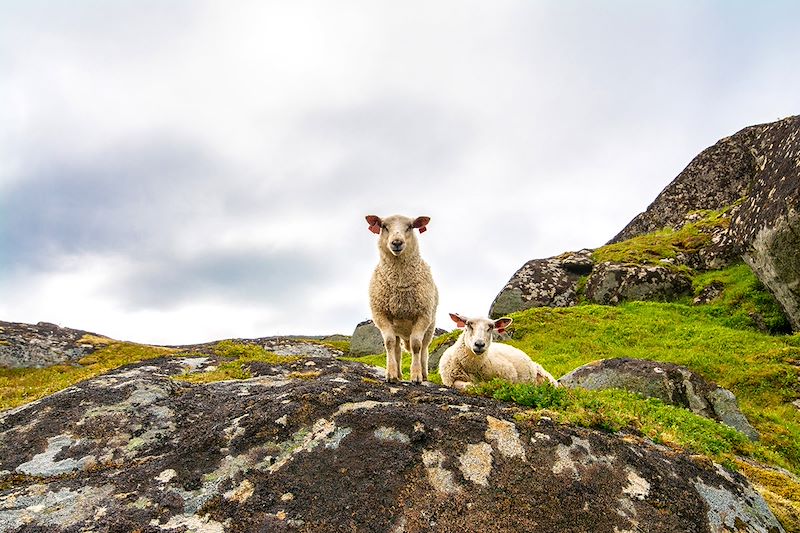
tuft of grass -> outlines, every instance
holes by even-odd
[[[350,340],[325,340],[320,343],[326,345],[339,350],[346,354],[350,352]]]
[[[122,366],[145,360],[169,356],[179,350],[175,349],[114,341],[103,338],[105,345],[89,355],[82,358],[75,364],[63,364],[42,368],[0,368],[0,410],[16,407],[54,393],[80,382]]]
[[[78,344],[89,344],[95,346],[106,346],[115,342],[119,342],[110,338],[102,336],[91,334],[85,334],[78,340]]]
[[[297,371],[289,373],[288,377],[291,379],[298,379],[310,381],[314,380],[321,376],[322,372],[317,370],[318,371]]]
[[[213,350],[216,355],[231,360],[220,363],[216,369],[209,372],[195,372],[174,377],[173,379],[193,383],[208,383],[220,381],[249,379],[253,376],[248,366],[252,363],[262,363],[280,365],[290,364],[299,360],[299,356],[283,356],[269,352],[259,345],[233,342],[235,341],[226,340],[218,343],[214,346]]]
[[[476,384],[468,388],[468,392],[472,394],[490,397],[502,401],[510,401],[527,407],[543,409],[558,408],[564,407],[567,402],[567,389],[546,384],[538,385],[523,383],[513,383],[500,379],[494,379],[490,381]]]

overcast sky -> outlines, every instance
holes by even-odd
[[[172,344],[283,334],[348,333],[369,314],[367,286],[379,252],[363,217],[368,214],[432,217],[420,245],[440,290],[439,325],[450,329],[447,312],[482,315],[509,277],[527,260],[604,244],[649,203],[701,150],[744,127],[800,113],[800,3],[730,1],[608,2],[548,1],[228,1],[0,0],[0,321],[46,321],[133,341]]]

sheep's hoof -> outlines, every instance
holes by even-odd
[[[391,377],[387,376],[385,381],[388,383],[396,383],[400,381],[399,379],[395,377]]]

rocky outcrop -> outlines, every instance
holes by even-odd
[[[510,313],[534,307],[568,307],[576,304],[578,300],[577,284],[581,276],[592,271],[591,250],[585,249],[577,252],[569,252],[556,257],[529,261],[514,274],[492,303],[490,310],[490,317],[497,318]]]
[[[617,242],[665,227],[679,227],[683,218],[693,209],[721,209],[739,203],[731,212],[731,222],[722,245],[733,254],[744,258],[762,282],[781,304],[794,330],[800,329],[800,116],[793,116],[776,122],[749,127],[720,141],[697,156],[677,178],[667,186],[650,206],[623,229],[611,242]]]
[[[689,164],[656,198],[644,212],[639,214],[609,242],[615,243],[668,227],[676,229],[682,226],[687,213],[699,210],[716,210],[732,205],[747,194],[763,160],[751,150],[756,134],[765,126],[754,126],[745,129],[734,135],[722,139],[696,156]]]
[[[748,264],[781,305],[794,331],[800,331],[800,211],[792,209],[787,215],[760,229],[750,244],[743,257]]]
[[[705,380],[684,367],[668,363],[626,358],[596,361],[580,367],[560,378],[559,383],[566,387],[580,387],[592,390],[619,388],[640,394],[647,397],[657,398],[665,403],[685,408],[697,414],[726,424],[742,432],[752,440],[757,440],[759,435],[739,409],[735,396],[729,391]]]
[[[214,356],[159,358],[119,369],[0,415],[0,531],[237,531],[407,531],[584,531],[713,532],[720,531],[779,532],[783,530],[762,499],[741,475],[635,438],[541,422],[515,422],[516,408],[435,386],[387,385],[380,381],[381,374],[363,365],[338,361],[316,344],[311,355],[287,364],[251,364],[252,379],[192,385],[172,378],[180,373],[205,371],[219,363]],[[283,349],[301,354],[309,347],[282,340]]]
[[[44,322],[40,322],[35,325],[0,321],[0,367],[34,367],[39,368],[64,363],[75,362],[95,350],[93,343],[81,342],[82,338],[87,335],[99,337],[95,334],[80,330],[71,329]]]
[[[730,223],[699,228],[709,234],[704,245],[670,259],[673,264],[699,270],[720,269],[742,257],[780,304],[794,330],[800,330],[800,115],[771,123],[748,127],[701,152],[658,196],[647,209],[632,220],[609,244],[621,243],[629,239],[666,228],[678,230],[702,217],[698,210],[725,211]],[[492,316],[537,306],[563,306],[576,304],[577,279],[559,268],[559,263],[552,258],[530,261],[512,277],[496,298],[491,311]],[[599,280],[593,273],[586,287],[607,286],[602,298],[589,298],[590,301],[614,300],[609,294],[626,292],[622,287],[607,287],[611,279],[604,272]],[[631,298],[663,299],[663,291],[644,287],[632,290]],[[617,263],[611,267],[617,271],[626,268],[627,263]],[[621,293],[619,300],[631,299]]]

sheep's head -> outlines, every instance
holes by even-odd
[[[404,251],[408,250],[417,251],[417,246],[416,236],[413,231],[416,227],[422,234],[425,230],[431,218],[423,216],[414,219],[400,215],[395,215],[383,218],[373,215],[367,215],[366,219],[369,225],[369,230],[380,235],[379,244],[379,248],[395,256],[400,256]]]
[[[512,319],[507,317],[502,317],[496,320],[492,320],[488,318],[470,318],[457,314],[450,313],[450,317],[460,328],[464,328],[464,342],[467,348],[477,355],[481,355],[487,351],[492,341],[492,333],[495,331],[501,334],[505,333],[505,329],[511,324]]]

